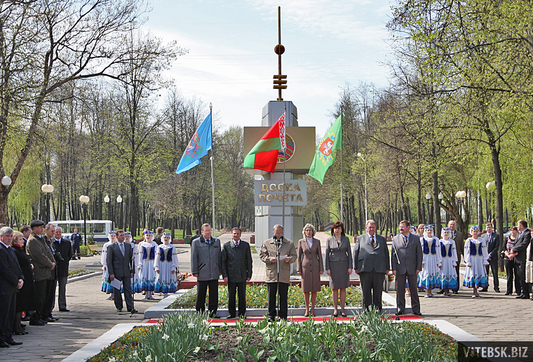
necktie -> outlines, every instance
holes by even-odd
[[[407,236],[404,235],[403,237],[404,239],[404,246],[407,246],[407,242],[408,242]]]
[[[375,242],[372,234],[371,237],[371,243],[373,248],[375,248]]]
[[[124,256],[125,254],[124,245],[123,243],[119,243],[119,244],[121,251],[122,255]]]
[[[236,241],[235,244],[236,247],[240,246],[239,245],[239,241]]]

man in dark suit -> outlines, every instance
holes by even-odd
[[[527,228],[527,222],[523,220],[519,220],[517,225],[519,232],[518,236],[515,242],[513,247],[511,248],[514,256],[515,263],[518,269],[517,278],[519,281],[522,292],[523,293],[515,298],[522,299],[527,299],[530,297],[529,288],[525,281],[525,275],[526,259],[527,248],[531,240],[531,236],[529,228]]]
[[[0,229],[0,348],[5,348],[11,345],[19,345],[23,342],[17,342],[13,340],[12,335],[14,321],[15,317],[16,297],[17,290],[22,288],[24,281],[24,277],[11,245],[13,234],[13,230],[7,226]]]
[[[73,233],[71,235],[71,239],[73,250],[73,258],[71,259],[81,259],[81,254],[80,247],[82,239],[82,237],[77,228],[75,228]]]
[[[461,280],[460,273],[461,256],[464,254],[464,238],[463,234],[460,230],[456,229],[456,224],[455,220],[450,220],[448,223],[448,227],[450,227],[450,237],[455,241],[458,260],[456,267],[457,277],[458,275],[458,280]],[[461,283],[458,283],[458,288],[452,292],[457,295],[460,287]]]
[[[411,234],[409,230],[410,224],[408,220],[402,220],[399,225],[400,233],[393,238],[391,255],[392,267],[393,272],[396,277],[397,306],[398,310],[397,315],[401,315],[405,313],[405,291],[406,279],[408,280],[413,314],[421,316],[420,308],[420,304],[417,287],[417,274],[422,270],[422,250],[420,240],[418,235]]]
[[[51,272],[51,278],[47,281],[46,288],[46,294],[44,302],[44,320],[50,322],[54,322],[60,319],[53,316],[52,312],[54,308],[55,304],[55,294],[58,274],[57,273],[57,267],[59,260],[59,256],[56,252],[54,245],[54,235],[56,226],[51,223],[45,224],[44,233],[44,237],[45,242],[51,251],[55,262],[56,266]]]
[[[56,256],[57,264],[56,268],[57,272],[58,296],[59,311],[68,312],[66,304],[66,288],[68,276],[69,262],[72,257],[72,247],[71,242],[63,238],[62,237],[62,227],[56,227],[54,233],[54,248],[56,252]]]
[[[224,281],[228,286],[228,306],[229,318],[236,318],[236,294],[238,289],[239,300],[238,305],[238,316],[244,318],[246,313],[246,282],[250,281],[252,274],[252,259],[250,247],[248,243],[240,239],[241,235],[241,230],[235,226],[232,230],[232,239],[224,244],[221,254],[222,265],[221,263],[222,274]]]
[[[125,238],[125,234],[123,230],[119,230],[116,232],[117,242],[110,245],[107,250],[107,266],[110,277],[110,281],[117,280],[121,281],[124,293],[124,297],[126,302],[127,310],[133,314],[138,312],[134,307],[133,296],[131,286],[131,280],[134,276],[134,272],[133,249],[130,243],[124,242]],[[118,312],[121,312],[123,308],[123,303],[122,294],[120,288],[114,288],[114,302]]]
[[[486,233],[487,249],[489,257],[488,260],[490,264],[486,266],[487,276],[489,276],[489,266],[493,276],[494,290],[499,293],[500,292],[499,287],[498,267],[499,247],[499,236],[494,230],[493,226],[491,222],[487,222],[485,226],[486,226]],[[487,292],[489,288],[484,288],[479,291]]]
[[[383,285],[385,276],[388,271],[390,266],[389,253],[386,240],[383,236],[376,234],[376,224],[374,220],[368,220],[365,228],[368,233],[358,236],[353,250],[354,266],[355,273],[359,275],[363,294],[363,307],[368,309],[372,306],[381,312],[382,309],[382,297]]]

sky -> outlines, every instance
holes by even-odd
[[[166,42],[175,40],[179,46],[188,49],[188,53],[176,59],[164,76],[173,80],[177,88],[187,100],[195,97],[213,106],[215,126],[222,129],[232,126],[260,126],[263,107],[270,101],[277,99],[278,91],[273,89],[273,75],[278,73],[278,60],[273,48],[278,42],[278,6],[281,6],[281,41],[285,48],[282,58],[282,73],[287,75],[287,89],[283,91],[283,100],[292,101],[297,108],[299,126],[315,126],[317,136],[323,136],[334,120],[331,114],[342,90],[348,84],[356,88],[361,82],[372,83],[379,88],[387,88],[389,72],[386,62],[392,57],[386,25],[391,15],[389,0],[286,0],[150,0],[152,9],[143,28]]]

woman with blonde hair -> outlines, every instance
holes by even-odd
[[[301,278],[301,289],[304,295],[306,309],[304,317],[315,316],[315,308],[317,293],[321,289],[320,276],[324,272],[320,241],[314,237],[316,230],[312,224],[306,224],[302,231],[304,238],[299,240],[297,254],[297,271]],[[310,295],[311,293],[311,310],[309,307]]]

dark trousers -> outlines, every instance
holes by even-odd
[[[202,281],[197,281],[197,288],[196,311],[199,312],[205,312],[205,301],[207,292],[207,288],[209,288],[209,294],[208,311],[210,316],[213,317],[215,316],[218,308],[218,279],[212,279],[214,280]]]
[[[504,264],[507,276],[507,288],[506,293],[511,294],[512,294],[513,290],[513,278],[514,280],[515,291],[519,296],[521,293],[521,288],[519,280],[517,275],[518,271],[517,265],[515,264],[514,260],[504,260]]]
[[[233,317],[236,316],[236,294],[238,290],[238,314],[240,317],[244,317],[246,313],[246,282],[232,283],[234,282],[228,282],[228,309],[229,315]]]
[[[496,258],[491,258],[491,260],[489,260],[489,265],[486,266],[487,278],[490,274],[489,273],[489,266],[492,272],[494,288],[495,290],[498,289],[499,291],[499,286],[498,267],[498,259]]]
[[[458,279],[458,281],[461,280],[460,269],[460,262],[461,258],[459,254],[458,257],[459,261],[457,263],[456,267],[455,267]],[[457,286],[457,292],[460,289],[460,285],[463,284],[459,282]]]
[[[397,303],[398,313],[405,313],[405,297],[406,277],[408,281],[411,297],[412,313],[420,313],[420,302],[418,294],[417,285],[417,275],[415,274],[411,275],[407,274],[401,275],[396,275],[396,285]]]
[[[47,288],[48,280],[34,281],[35,309],[35,313],[32,314],[33,319],[44,319],[45,317],[44,307],[47,294]]]
[[[52,316],[52,311],[54,307],[55,303],[55,293],[57,280],[55,279],[51,279],[46,281],[46,293],[44,302],[43,315],[45,319]]]
[[[278,283],[274,282],[275,283],[267,283],[268,293],[268,316],[271,320],[276,317],[277,314],[281,319],[286,319],[288,314],[288,301],[287,303],[289,283],[279,283],[279,294],[280,304],[279,315],[276,309],[277,305],[276,300],[276,296],[278,292]]]
[[[13,324],[14,324],[16,305],[16,293],[7,293],[9,294],[0,295],[0,341],[8,341],[12,340]]]
[[[127,311],[131,312],[134,308],[133,296],[132,292],[131,283],[131,279],[129,276],[121,278],[117,277],[115,278],[119,280],[123,283],[122,284],[124,294],[124,298],[126,302]],[[113,288],[113,298],[116,309],[123,309],[123,302],[122,293],[120,289]]]
[[[367,309],[372,305],[377,309],[381,311],[382,307],[382,295],[385,273],[378,273],[374,271],[369,272],[362,272],[359,274],[361,285],[363,297],[363,307]]]
[[[80,246],[80,242],[77,242],[73,244],[73,258],[77,256],[78,259],[80,259],[81,255]]]
[[[529,298],[529,290],[528,286],[525,281],[525,274],[526,260],[519,260],[515,258],[515,263],[517,266],[518,271],[517,276],[517,278],[519,281],[522,296],[523,295],[524,295]]]
[[[59,309],[65,309],[67,308],[66,303],[66,289],[67,281],[68,277],[58,277],[57,281],[58,289],[58,301]]]

